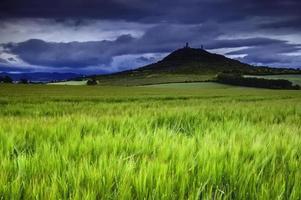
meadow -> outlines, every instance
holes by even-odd
[[[188,84],[186,87],[174,85],[170,87],[120,87],[45,85],[0,85],[0,199],[289,199],[296,200],[301,198],[301,91],[270,90],[212,85],[208,87]]]

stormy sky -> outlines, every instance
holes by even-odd
[[[107,73],[139,67],[156,61],[164,57],[167,53],[184,46],[185,42],[189,42],[192,47],[198,48],[202,45],[209,51],[223,54],[250,64],[278,67],[297,68],[301,67],[301,1],[296,0],[172,0],[69,0],[2,0],[0,6],[0,71],[13,72],[72,72],[89,74],[100,73]]]

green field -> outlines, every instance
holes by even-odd
[[[0,199],[218,199],[301,199],[301,91],[272,90],[234,87],[218,85],[191,85],[172,85],[168,87],[113,87],[91,86],[37,85],[0,85]]]
[[[142,87],[163,88],[167,88],[184,89],[233,89],[235,86],[228,85],[216,83],[214,82],[194,82],[190,83],[177,83],[159,84],[149,85],[141,86]]]
[[[288,75],[283,74],[285,75],[270,75],[254,76],[245,76],[248,77],[265,78],[266,79],[282,79],[291,81],[293,83],[301,86],[301,75],[299,74],[294,74],[296,75],[290,74],[286,74]]]
[[[95,78],[99,81],[99,85],[106,86],[113,86],[111,85],[120,86],[130,86],[149,85],[167,83],[189,82],[200,82],[204,81],[211,80],[215,77],[215,74],[202,75],[198,74],[171,74],[165,73],[151,74],[145,73],[139,74],[141,73],[134,74],[136,73],[133,73],[129,74],[120,74],[106,75],[96,76]]]

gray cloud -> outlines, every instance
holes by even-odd
[[[301,2],[297,0],[275,0],[271,2],[270,0],[247,0],[243,1],[235,0],[214,0],[210,1],[206,0],[176,0],[172,1],[166,0],[156,0],[152,1],[144,0],[91,0],[87,1],[81,0],[50,0],[41,1],[31,0],[3,0],[0,6],[0,12],[2,17],[31,17],[54,18],[60,19],[69,18],[91,18],[117,20],[118,19],[129,21],[152,22],[158,23],[163,21],[177,23],[197,23],[209,20],[224,21],[233,21],[239,19],[244,19],[256,16],[280,16],[285,17],[298,16],[301,9]]]
[[[246,56],[240,59],[241,61],[257,65],[263,65],[283,67],[292,67],[297,68],[301,67],[301,59],[300,55],[290,55],[288,54],[293,53],[300,52],[301,48],[301,45],[297,45],[289,44],[284,41],[280,41],[264,46],[258,46],[250,48],[229,52],[228,55],[244,54]]]
[[[23,66],[15,65],[11,65],[7,63],[1,63],[0,61],[0,72],[29,72],[33,71],[33,68],[30,66],[25,67]]]
[[[60,43],[50,42],[34,39],[19,43],[8,43],[3,46],[6,52],[12,54],[16,55],[21,59],[30,65],[43,66],[58,68],[62,68],[66,67],[76,69],[99,66],[101,69],[105,68],[109,69],[112,64],[114,57],[125,55],[152,53],[166,53],[183,46],[183,41],[187,41],[192,42],[194,48],[205,44],[206,49],[211,50],[222,48],[234,48],[249,47],[246,49],[229,52],[228,55],[247,54],[244,61],[251,63],[263,63],[267,65],[274,62],[268,58],[276,55],[285,57],[281,54],[294,52],[299,50],[299,45],[290,44],[285,41],[281,40],[259,37],[240,39],[218,39],[223,33],[214,22],[200,25],[174,25],[162,24],[149,29],[141,38],[135,38],[130,35],[121,35],[115,40],[111,41],[105,40],[101,41]],[[126,59],[129,64],[127,65],[123,62],[119,62],[128,68],[132,68],[131,63],[137,65],[138,61],[143,57],[138,58],[134,61],[130,61]],[[141,66],[148,62],[140,62]],[[153,61],[148,58],[149,63]],[[261,58],[266,55],[266,58]]]
[[[116,40],[112,42],[111,41],[89,42],[78,42],[62,43],[46,42],[41,40],[33,39],[24,42],[18,43],[11,43],[4,45],[4,49],[8,52],[19,56],[23,60],[28,63],[33,65],[37,65],[57,67],[70,67],[77,68],[90,66],[95,65],[109,65],[112,60],[112,55],[119,55],[118,49],[122,49],[124,45],[134,38],[125,35],[120,37]]]
[[[284,18],[276,20],[277,21],[267,23],[263,23],[259,25],[260,28],[265,29],[287,31],[289,30],[290,32],[297,31],[295,30],[300,31],[301,29],[301,17],[299,16],[291,18],[288,19]]]
[[[2,58],[0,58],[0,63],[8,63],[8,61]]]
[[[143,65],[158,59],[161,55],[183,46],[184,42],[190,42],[194,48],[204,45],[206,49],[214,51],[223,48],[240,48],[227,53],[228,56],[245,55],[242,60],[249,63],[289,67],[296,67],[301,66],[301,62],[298,56],[301,30],[300,18],[301,2],[297,0],[273,0],[247,0],[243,1],[235,0],[156,0],[152,1],[144,0],[91,0],[87,1],[81,0],[47,0],[43,1],[29,0],[3,0],[0,5],[0,43],[4,44],[5,50],[0,50],[6,54],[14,55],[28,65],[62,70],[89,70],[93,71],[102,70],[119,70]],[[142,56],[148,53],[156,53],[157,57],[151,58]],[[296,51],[298,55],[287,55]],[[15,62],[8,60],[9,64]]]
[[[67,19],[61,20],[37,18],[24,18],[2,19],[0,17],[0,43],[15,42],[23,42],[30,39],[38,39],[50,42],[68,42],[77,41],[82,42],[91,41],[114,40],[121,35],[130,34],[136,37],[141,37],[145,31],[145,30],[154,25],[148,24],[143,24],[131,22],[119,21],[109,21],[86,19]]]

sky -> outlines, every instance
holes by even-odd
[[[2,0],[0,6],[0,71],[5,72],[70,72],[86,74],[101,74],[137,68],[160,60],[170,52],[182,47],[189,41],[190,47],[199,48],[203,45],[207,51],[223,54],[228,57],[237,59],[243,62],[259,66],[264,66],[294,68],[301,68],[301,0],[164,0],[33,0]]]

